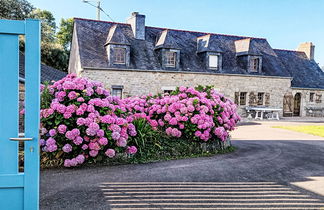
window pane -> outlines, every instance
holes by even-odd
[[[240,105],[246,105],[246,97],[247,93],[245,92],[241,92],[240,95]]]
[[[314,93],[310,93],[310,102],[313,102],[314,100],[314,96],[315,94]]]
[[[168,51],[166,53],[166,66],[173,67],[175,67],[176,63],[176,52],[172,52]]]
[[[259,58],[256,58],[252,59],[252,71],[258,71],[259,67]]]
[[[209,55],[209,67],[212,68],[218,68],[218,56],[216,55]]]
[[[258,93],[258,105],[263,105],[264,97],[264,93]]]
[[[117,88],[113,88],[112,91],[112,96],[117,96],[121,98],[122,98],[122,89]]]
[[[126,49],[124,48],[114,48],[114,63],[119,64],[125,64]]]

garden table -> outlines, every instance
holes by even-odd
[[[251,111],[255,111],[255,119],[258,119],[263,120],[264,118],[264,113],[269,113],[267,114],[266,115],[267,119],[275,119],[279,120],[279,111],[283,110],[279,108],[263,107],[246,107],[246,110],[249,114],[248,118],[252,118],[251,113]]]

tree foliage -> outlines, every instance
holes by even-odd
[[[68,18],[66,19],[62,18],[60,24],[59,30],[56,35],[57,41],[65,50],[69,50],[71,45],[72,40],[73,26],[74,22],[73,18]]]
[[[41,28],[42,42],[50,43],[55,41],[55,36],[56,26],[55,19],[53,15],[50,11],[38,9],[36,9],[32,11],[29,16],[30,18],[37,19],[41,20]]]
[[[68,66],[69,50],[72,38],[73,24],[73,18],[66,19],[62,19],[61,22],[58,33],[56,33],[56,24],[54,16],[50,11],[39,9],[35,9],[33,5],[26,0],[0,0],[0,18],[7,19],[21,19],[30,18],[37,19],[41,20],[41,61],[45,64],[63,71],[67,71]],[[23,37],[20,37],[20,50],[24,52],[24,41]]]
[[[66,50],[64,50],[62,46],[56,43],[42,43],[41,52],[41,59],[43,63],[54,68],[64,71],[67,71],[68,67],[68,62],[69,56]]]
[[[27,18],[31,12],[34,8],[32,4],[25,0],[0,0],[0,18],[3,19],[10,19],[19,20]]]

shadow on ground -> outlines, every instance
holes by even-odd
[[[178,209],[190,209],[194,208],[205,209],[292,209],[318,209],[324,206],[324,195],[321,195],[319,189],[324,188],[324,183],[323,179],[314,180],[309,177],[324,178],[324,141],[279,141],[264,141],[233,141],[233,145],[238,148],[236,152],[211,157],[177,160],[146,164],[73,169],[45,170],[41,172],[41,209]],[[303,189],[308,186],[307,182],[312,183],[313,189]],[[306,184],[296,185],[297,182]]]

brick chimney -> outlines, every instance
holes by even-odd
[[[304,42],[306,43],[301,43],[298,48],[297,51],[305,52],[305,53],[309,60],[314,60],[314,55],[315,47],[312,42]]]
[[[136,39],[145,40],[145,15],[142,15],[137,12],[134,12],[130,15],[132,16],[128,18],[126,22],[131,25],[134,36]]]

